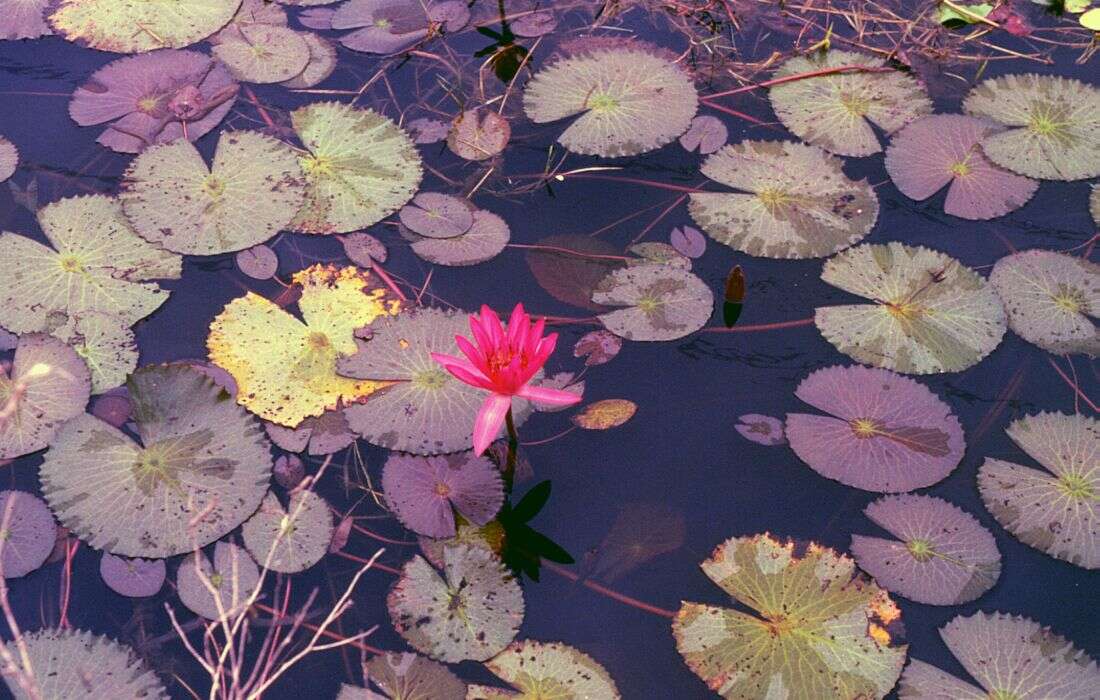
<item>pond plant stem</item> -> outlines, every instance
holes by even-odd
[[[506,463],[503,472],[506,494],[511,494],[512,490],[517,459],[517,452],[519,443],[518,434],[515,426],[512,409],[510,407],[505,416],[505,421],[508,435]]]
[[[559,565],[544,561],[542,567],[551,571],[575,583],[579,583],[592,590],[617,601],[652,614],[671,619],[676,618],[676,612],[653,605],[614,590],[596,582],[581,576]]]

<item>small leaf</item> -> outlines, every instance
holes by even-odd
[[[1086,12],[1080,16],[1079,21],[1082,26],[1095,32],[1100,32],[1100,8],[1095,8]]]
[[[549,479],[536,485],[530,489],[508,515],[510,521],[518,523],[526,523],[535,517],[545,505],[550,496],[552,485]]]
[[[993,6],[987,3],[964,5],[958,5],[964,12],[958,10],[942,2],[938,9],[937,18],[940,24],[950,28],[955,28],[980,22],[980,18],[984,18],[993,10]]]
[[[587,405],[583,411],[572,418],[573,422],[579,427],[589,430],[604,430],[620,426],[629,420],[636,413],[637,405],[629,400],[621,399],[606,399]]]

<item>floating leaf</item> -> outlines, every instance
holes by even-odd
[[[483,527],[477,527],[467,522],[460,516],[456,516],[457,527],[455,536],[443,539],[438,539],[421,536],[417,538],[420,550],[425,558],[436,568],[444,568],[444,552],[447,548],[459,545],[467,545],[484,549],[499,557],[503,551],[506,534],[502,523],[497,519],[492,520]]]
[[[166,565],[164,560],[131,559],[116,556],[104,551],[100,561],[100,574],[105,584],[112,590],[121,595],[134,598],[149,597],[158,594],[166,578]]]
[[[207,167],[197,149],[186,140],[150,147],[134,159],[126,173],[120,198],[127,217],[142,237],[169,250],[190,255],[213,255],[245,249],[267,241],[292,220],[302,204],[304,193],[302,172],[294,152],[281,142],[257,131],[225,132],[219,140],[212,167]]]
[[[552,10],[542,10],[527,13],[513,20],[510,25],[513,32],[516,36],[531,38],[545,35],[554,31],[558,25],[558,21]]]
[[[902,676],[897,695],[904,700],[918,698],[950,698],[959,700],[1077,698],[1091,697],[1100,683],[1100,674],[1094,661],[1071,643],[1030,619],[1001,613],[978,612],[969,617],[958,616],[941,629],[941,636],[949,649],[980,688],[919,660],[912,660]]]
[[[483,661],[502,651],[516,636],[524,615],[524,602],[521,588],[496,556],[484,549],[462,545],[445,549],[442,576],[420,556],[415,556],[404,565],[400,579],[389,594],[387,601],[391,619],[396,629],[413,648],[441,661],[456,662],[467,659]]]
[[[702,256],[706,248],[706,240],[702,233],[690,226],[674,227],[670,234],[670,242],[673,248],[683,256],[694,259]]]
[[[932,605],[958,605],[978,599],[995,584],[1001,572],[1001,557],[992,534],[971,515],[942,499],[920,495],[886,496],[870,504],[863,512],[874,522],[899,539],[893,540],[854,534],[850,548],[858,564],[888,590],[920,603]]]
[[[989,457],[978,470],[978,484],[983,502],[999,523],[1024,543],[1057,558],[1087,569],[1100,568],[1100,449],[1100,422],[1079,414],[1040,413],[1022,418],[1009,425],[1007,433],[1017,445],[1044,467],[1044,471]]]
[[[261,244],[241,251],[236,254],[235,259],[238,268],[247,276],[258,280],[268,280],[276,275],[279,262],[277,254],[268,246]]]
[[[140,698],[144,700],[169,700],[170,696],[157,676],[129,647],[117,643],[106,637],[79,630],[45,629],[23,635],[32,671],[38,686],[39,694],[35,696],[28,694],[13,677],[6,675],[4,679],[16,700],[96,698]],[[25,671],[21,654],[13,654],[14,662],[19,671]]]
[[[1005,313],[995,293],[982,277],[953,258],[937,251],[891,242],[885,245],[863,245],[841,253],[825,263],[822,276],[824,282],[876,303],[821,307],[816,310],[815,323],[825,338],[842,352],[860,362],[914,374],[961,371],[975,364],[997,347],[1005,332]]]
[[[969,4],[963,4],[957,5],[965,11],[960,11],[950,6],[941,3],[937,8],[936,17],[938,22],[950,28],[954,28],[982,22],[982,18],[986,17],[993,9],[993,6],[987,3]]]
[[[234,15],[242,0],[189,0],[184,3],[177,0],[123,0],[59,0],[48,19],[54,30],[68,40],[100,50],[121,53],[138,53],[163,48],[182,48],[206,38],[223,27]]]
[[[250,598],[260,582],[260,571],[256,564],[245,550],[228,541],[219,541],[215,546],[213,565],[201,550],[191,554],[181,562],[177,571],[177,589],[181,602],[194,613],[210,620],[219,620],[232,617]]]
[[[6,490],[0,493],[0,575],[8,579],[21,577],[41,567],[46,561],[53,549],[57,531],[53,517],[45,503],[38,497],[24,491]]]
[[[624,265],[623,256],[615,247],[600,239],[588,236],[567,234],[545,237],[537,243],[538,248],[528,250],[526,257],[527,264],[538,284],[551,296],[565,303],[592,310],[604,310],[607,308],[592,302],[591,298],[594,289],[608,274]]]
[[[130,557],[161,558],[194,550],[230,532],[255,511],[267,489],[271,466],[270,448],[257,422],[230,400],[224,392],[198,370],[180,364],[145,367],[132,374],[128,382],[140,444],[102,420],[85,413],[67,422],[57,434],[40,470],[43,494],[62,524],[94,548]]]
[[[147,280],[178,279],[181,273],[181,257],[149,244],[137,235],[126,220],[117,200],[103,195],[93,195],[63,199],[43,207],[38,213],[38,221],[52,248],[20,235],[8,232],[0,233],[0,326],[17,333],[51,330],[64,322],[67,316],[90,310],[114,314],[125,324],[130,325],[155,311],[168,297],[168,292]]]
[[[362,267],[368,268],[372,267],[374,262],[385,262],[387,258],[387,251],[385,245],[372,235],[362,232],[355,232],[340,237],[340,241],[349,260]]]
[[[33,39],[52,33],[44,18],[44,13],[50,0],[0,0],[0,40]]]
[[[1008,128],[986,135],[981,144],[984,154],[997,165],[1029,177],[1057,180],[1075,180],[1100,175],[1100,159],[1095,157],[1100,148],[1100,89],[1073,79],[1049,75],[1013,74],[986,80],[974,87],[964,101],[964,109],[969,114],[990,119]]]
[[[451,33],[459,31],[468,23],[471,16],[471,12],[465,0],[444,0],[440,2],[431,2],[428,7],[428,16],[432,22],[442,25],[442,29]]]
[[[69,107],[70,117],[81,126],[109,123],[97,140],[103,145],[118,152],[137,153],[152,144],[171,142],[181,138],[197,140],[218,125],[231,109],[236,98],[238,86],[224,65],[199,51],[161,50],[147,54],[118,59],[97,70],[88,81],[74,91]]]
[[[629,246],[628,251],[638,258],[628,258],[626,262],[628,266],[640,265],[654,263],[671,266],[690,271],[691,267],[691,259],[678,251],[674,246],[660,242],[653,241],[649,242],[637,243]]]
[[[107,391],[94,399],[90,413],[94,416],[119,429],[131,419],[132,406],[127,388],[121,386]]]
[[[914,380],[886,370],[859,366],[834,366],[816,371],[801,382],[795,394],[802,400],[830,416],[793,413],[786,415],[785,431],[792,448],[801,459],[821,475],[864,490],[892,493],[909,491],[939,482],[958,466],[966,448],[961,426],[949,407],[932,392]]]
[[[419,185],[422,173],[420,157],[408,135],[388,119],[372,111],[332,102],[308,104],[291,113],[293,127],[308,153],[299,158],[307,182],[306,201],[290,228],[303,233],[325,234],[349,232],[372,225],[397,210],[411,198]]]
[[[380,382],[351,380],[335,374],[337,356],[355,352],[354,332],[380,317],[396,313],[399,304],[365,272],[352,267],[340,268],[318,264],[297,273],[291,279],[303,289],[298,304],[303,322],[273,302],[254,293],[235,299],[212,322],[207,342],[211,360],[232,375],[239,388],[237,399],[239,403],[266,420],[288,427],[297,427],[305,417],[318,416],[342,402],[354,402],[381,388]]]
[[[427,118],[418,118],[409,122],[405,127],[413,134],[415,144],[429,144],[438,142],[446,139],[451,130],[451,125],[439,120]]]
[[[745,414],[738,417],[738,424],[734,427],[741,436],[755,443],[767,446],[775,446],[785,444],[786,440],[783,421],[776,417],[758,414]]]
[[[573,355],[578,358],[585,357],[585,366],[591,366],[601,365],[608,362],[618,354],[622,347],[622,339],[609,331],[602,330],[588,332],[578,340],[573,349]]]
[[[657,51],[641,44],[626,44],[614,47],[595,47],[557,60],[537,73],[528,84],[523,97],[526,114],[535,123],[545,123],[577,116],[559,137],[559,142],[569,150],[578,153],[608,157],[635,155],[653,150],[667,144],[687,130],[696,112],[698,97],[690,78],[685,71]]]
[[[712,153],[720,149],[726,144],[728,137],[728,130],[722,121],[716,117],[708,115],[701,115],[694,118],[689,129],[679,139],[681,145],[685,150],[692,152],[697,151],[704,155]]]
[[[0,182],[6,181],[13,175],[17,168],[19,163],[19,152],[15,145],[5,138],[0,135]]]
[[[409,234],[411,248],[416,255],[431,263],[449,266],[465,266],[479,264],[495,257],[504,250],[510,239],[510,230],[506,222],[500,217],[486,210],[476,209],[473,213],[473,223],[467,231],[457,236],[446,238],[430,238]]]
[[[463,111],[454,121],[447,137],[447,144],[451,152],[467,160],[475,161],[487,159],[502,152],[510,141],[511,129],[507,120],[492,109]]]
[[[391,383],[364,402],[346,408],[345,413],[352,428],[371,443],[388,449],[420,454],[439,454],[471,449],[472,443],[472,427],[485,397],[485,392],[457,380],[430,357],[433,352],[455,355],[459,354],[455,336],[469,333],[465,314],[428,308],[418,308],[404,312],[392,318],[383,318],[372,328],[372,338],[360,344],[359,353],[338,361],[337,366],[339,373],[377,384],[384,382]],[[513,399],[513,415],[519,426],[532,412],[528,401]]]
[[[419,534],[435,538],[453,537],[456,533],[455,511],[472,524],[480,527],[486,525],[499,511],[504,499],[504,488],[499,469],[487,458],[464,452],[451,455],[426,457],[393,453],[386,461],[383,473],[382,486],[387,503],[405,526]]]
[[[298,16],[299,23],[308,28],[327,31],[332,29],[332,18],[337,8],[319,7],[314,7],[303,11]]]
[[[399,215],[402,224],[414,233],[420,236],[436,239],[445,239],[458,236],[468,231],[473,224],[473,208],[465,199],[441,193],[431,192],[421,192],[414,197],[412,201],[400,210]]]
[[[238,80],[255,83],[277,83],[293,79],[304,71],[311,57],[310,49],[302,34],[285,27],[262,24],[246,24],[238,28],[239,34],[227,34],[213,48],[214,55],[221,60]]]
[[[860,53],[831,50],[823,55],[797,56],[786,61],[774,74],[775,79],[848,66],[862,66],[871,70],[841,72],[794,80],[772,86],[769,93],[772,106],[780,120],[792,133],[806,141],[838,155],[867,156],[883,150],[870,124],[890,135],[919,117],[932,112],[932,104],[916,79],[899,71],[882,71],[886,61]]]
[[[228,24],[208,39],[209,43],[217,45],[230,39],[241,40],[245,35],[242,30],[253,25],[268,25],[280,27],[286,27],[288,23],[287,13],[279,5],[267,0],[243,0],[235,15]]]
[[[333,536],[333,518],[327,502],[312,491],[305,490],[292,493],[287,507],[283,508],[274,492],[269,492],[257,512],[245,522],[242,528],[242,537],[246,548],[256,561],[266,568],[283,573],[297,573],[313,566],[325,556]]]
[[[10,376],[0,368],[0,459],[10,459],[43,449],[53,442],[55,435],[65,422],[83,412],[90,396],[91,378],[87,367],[74,350],[58,339],[40,334],[29,334],[20,338],[15,354]]]
[[[744,141],[726,147],[708,157],[702,168],[702,174],[741,192],[707,192],[690,194],[689,212],[696,223],[717,241],[751,255],[776,258],[807,258],[828,256],[858,242],[870,232],[878,216],[879,205],[874,190],[866,180],[852,181],[844,175],[841,161],[816,147],[793,142]]]
[[[282,86],[293,89],[304,89],[313,87],[323,82],[330,77],[335,70],[338,59],[336,47],[333,43],[311,32],[299,32],[299,36],[304,40],[309,51],[309,60],[302,72],[290,79],[281,83]]]
[[[1100,8],[1094,8],[1085,12],[1078,18],[1081,26],[1095,32],[1100,32]]]
[[[397,53],[411,47],[428,35],[429,19],[421,3],[407,0],[349,0],[338,7],[331,19],[331,29],[339,30],[350,29],[355,30],[341,37],[340,42],[348,48],[369,53],[386,54]]]
[[[301,452],[307,449],[311,456],[329,455],[344,449],[351,445],[356,440],[356,434],[351,430],[343,410],[330,410],[317,417],[306,418],[295,428],[289,428],[270,423],[265,423],[265,429],[272,442],[288,452]]]
[[[566,644],[555,642],[545,643],[532,640],[526,640],[513,643],[499,654],[485,662],[485,666],[519,692],[505,691],[483,687],[472,688],[466,700],[535,700],[551,697],[567,700],[619,700],[621,696],[613,680],[604,668],[588,655]]]
[[[689,271],[670,266],[657,264],[644,264],[614,271],[599,283],[592,294],[592,302],[603,305],[627,307],[599,315],[599,319],[608,330],[628,340],[647,341],[663,341],[681,338],[702,328],[710,317],[713,306],[713,295],[705,283]]]
[[[812,542],[801,555],[796,555],[794,542],[782,542],[765,533],[751,537],[731,538],[717,548],[711,558],[702,563],[703,572],[738,602],[751,609],[754,615],[729,608],[684,602],[672,624],[677,647],[689,667],[722,697],[750,700],[768,697],[825,698],[883,698],[893,688],[905,662],[906,646],[896,643],[887,627],[901,615],[889,596],[872,581],[858,573],[853,560]]]
[[[971,220],[992,219],[1008,213],[1024,205],[1036,191],[1039,183],[996,166],[985,157],[979,145],[985,137],[1003,129],[991,121],[962,115],[943,114],[926,116],[909,124],[893,137],[886,153],[885,166],[895,185],[906,196],[916,200],[927,199],[949,184],[944,210],[948,214]]]
[[[52,331],[52,335],[72,347],[87,366],[90,373],[92,394],[99,394],[123,384],[128,376],[137,366],[139,355],[133,331],[122,321],[114,315],[92,311],[86,311],[69,317],[64,325]]]
[[[1100,315],[1100,266],[1080,257],[1044,250],[1029,250],[1000,258],[991,272],[990,282],[1003,303],[1010,328],[1021,337],[1047,351],[1058,354],[1086,353],[1091,356],[1100,355],[1100,335],[1092,319]]]
[[[305,478],[305,468],[301,459],[296,455],[280,455],[275,461],[273,468],[273,475],[276,482],[283,488],[287,490],[292,490]]]
[[[380,688],[385,696],[373,695],[374,700],[385,698],[393,700],[466,700],[466,685],[443,665],[413,653],[390,652],[373,656],[365,665],[364,675],[369,678],[370,685]],[[360,692],[339,695],[336,700],[371,700],[372,694],[368,689],[353,689]]]
[[[585,406],[584,410],[572,417],[573,422],[579,427],[590,430],[605,430],[621,426],[633,417],[637,409],[637,405],[633,402],[623,399],[604,399]]]

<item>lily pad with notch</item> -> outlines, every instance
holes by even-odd
[[[559,642],[540,642],[533,640],[521,640],[513,643],[483,665],[516,690],[505,690],[483,686],[472,686],[466,700],[536,700],[552,696],[561,700],[620,700],[621,696],[614,681],[604,667],[588,655],[573,647]]]
[[[334,529],[332,513],[328,504],[322,497],[310,490],[297,490],[292,493],[287,506],[283,506],[274,492],[269,492],[257,511],[242,526],[242,536],[245,547],[257,562],[262,566],[281,573],[296,573],[306,570],[321,560],[328,552]]]
[[[689,271],[673,266],[649,263],[636,265],[613,271],[598,284],[592,294],[592,302],[600,305],[626,307],[598,315],[598,319],[608,330],[628,340],[645,341],[667,341],[687,336],[703,327],[711,315],[714,301],[712,293],[704,281]]]
[[[496,516],[504,501],[504,488],[499,469],[486,457],[464,452],[450,455],[422,456],[394,453],[386,461],[382,477],[382,487],[387,503],[404,525],[418,534],[434,538],[446,538],[456,536],[455,512],[461,515],[464,520],[478,527],[484,526]]]
[[[215,546],[213,564],[201,549],[189,555],[181,562],[177,571],[177,589],[181,602],[194,613],[210,620],[230,619],[237,614],[255,591],[260,582],[260,569],[244,549],[229,541],[219,541]]]

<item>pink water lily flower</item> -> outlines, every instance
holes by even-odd
[[[528,384],[555,349],[558,334],[552,333],[543,337],[545,319],[533,323],[521,304],[517,304],[511,315],[506,329],[502,326],[499,316],[487,306],[483,306],[479,315],[470,315],[470,327],[476,345],[463,336],[455,336],[455,340],[466,359],[434,352],[431,357],[462,382],[490,392],[481,407],[474,426],[473,441],[475,454],[481,455],[499,434],[514,397],[552,405],[569,405],[581,401],[580,395],[556,389],[534,386]]]

